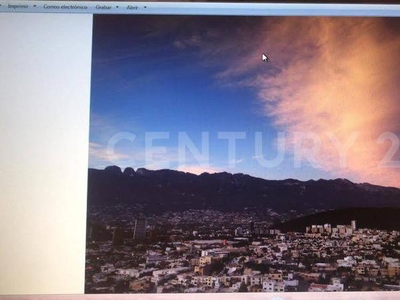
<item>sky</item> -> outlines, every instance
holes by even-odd
[[[400,154],[399,148],[400,121],[400,19],[391,18],[333,17],[230,17],[208,16],[116,16],[94,15],[89,167],[103,168],[109,165],[138,168],[159,169],[167,168],[199,174],[203,172],[218,172],[243,173],[267,179],[295,178],[300,180],[346,178],[352,181],[400,187]],[[267,62],[261,60],[262,53],[268,56]]]

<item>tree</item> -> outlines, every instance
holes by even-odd
[[[213,263],[212,262],[210,270],[210,274],[212,274],[216,275],[223,271],[225,267],[224,263],[221,261],[217,261]]]
[[[248,292],[248,290],[247,285],[243,282],[242,282],[239,288],[238,292]]]
[[[129,292],[129,282],[124,280],[121,280],[120,282],[119,280],[115,286],[114,291],[116,293],[122,294],[120,293],[125,293]]]

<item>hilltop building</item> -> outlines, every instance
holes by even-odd
[[[316,225],[307,226],[305,230],[305,233],[312,234],[331,234],[351,235],[357,230],[356,221],[357,220],[352,220],[350,225],[337,225],[336,227],[332,227],[332,224]]]

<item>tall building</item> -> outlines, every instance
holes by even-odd
[[[135,220],[135,222],[133,234],[133,239],[144,239],[146,236],[146,227],[147,223],[145,218],[141,217]]]
[[[352,220],[351,223],[351,227],[354,232],[357,228],[356,227],[356,220]]]

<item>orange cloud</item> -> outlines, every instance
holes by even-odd
[[[296,132],[309,132],[315,134],[320,142],[320,148],[316,157],[318,167],[331,172],[336,176],[351,177],[358,181],[366,181],[383,185],[400,186],[400,171],[396,168],[386,168],[379,165],[390,145],[377,143],[378,137],[385,132],[399,132],[400,127],[397,118],[400,112],[399,97],[400,61],[398,57],[400,46],[400,35],[387,37],[382,19],[334,18],[314,18],[304,19],[298,18],[285,20],[264,36],[265,42],[271,45],[274,59],[280,70],[275,76],[259,76],[253,85],[259,89],[259,97],[265,106],[265,113],[274,118],[275,125],[279,128],[288,131],[291,138],[291,147]],[[338,145],[350,142],[354,138],[351,146],[347,149],[346,164],[340,164]],[[285,44],[278,38],[289,34],[289,41]],[[274,39],[279,39],[275,44]]]
[[[379,18],[283,18],[274,23],[266,22],[258,45],[265,45],[271,60],[270,65],[264,67],[278,70],[271,74],[268,70],[261,72],[253,79],[240,82],[241,85],[254,87],[257,91],[266,115],[272,118],[277,129],[287,131],[289,136],[288,151],[295,152],[296,132],[311,133],[320,141],[316,157],[317,167],[330,172],[335,176],[350,178],[357,181],[364,181],[387,186],[400,186],[400,169],[378,166],[392,144],[389,140],[381,145],[377,141],[379,136],[385,132],[399,133],[400,96],[400,34],[389,31],[385,19]],[[237,76],[244,67],[237,66],[220,73],[221,77]],[[346,153],[346,164],[341,163],[338,146],[349,144],[348,149],[342,148],[342,153]],[[252,57],[261,53],[259,48],[247,56]]]

